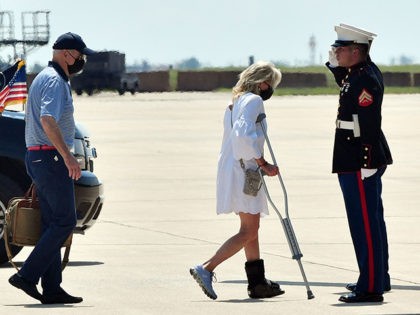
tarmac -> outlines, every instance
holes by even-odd
[[[205,296],[189,273],[189,268],[210,258],[223,242],[238,231],[239,221],[235,214],[215,215],[215,188],[217,160],[221,142],[223,112],[230,98],[230,93],[148,93],[122,96],[108,92],[90,96],[74,96],[77,120],[85,125],[91,133],[91,141],[99,154],[95,162],[95,173],[104,183],[105,203],[97,223],[83,235],[75,236],[68,266],[63,273],[63,288],[70,293],[84,298],[84,303],[73,305],[42,305],[8,284],[7,280],[15,271],[11,265],[0,266],[0,313],[7,314],[294,314],[420,314],[420,212],[420,170],[417,163],[420,153],[420,95],[385,95],[383,106],[383,127],[395,160],[383,177],[383,197],[388,231],[392,290],[384,295],[384,303],[345,304],[338,301],[339,296],[346,293],[345,284],[357,280],[358,270],[337,178],[331,171],[331,160],[338,96],[290,96],[274,97],[265,102],[269,136],[288,194],[289,214],[303,255],[302,264],[315,298],[309,301],[298,264],[292,258],[279,218],[271,208],[270,215],[261,220],[260,235],[261,255],[265,262],[266,277],[279,283],[286,294],[270,299],[251,300],[247,295],[247,283],[244,269],[245,257],[242,251],[216,268],[217,283],[212,284],[219,298],[214,301]],[[269,190],[278,208],[284,212],[283,194],[276,178],[269,178]],[[21,265],[32,248],[26,246],[14,260]]]

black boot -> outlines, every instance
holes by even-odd
[[[283,294],[286,292],[281,290],[280,286],[276,283],[266,279],[265,276],[264,261],[261,259],[253,261],[249,261],[245,263],[245,268],[248,280],[248,294],[250,298],[256,298],[254,299],[263,298],[268,298]]]

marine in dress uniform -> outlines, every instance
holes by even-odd
[[[384,91],[384,87],[382,75],[379,69],[371,60],[369,56],[369,49],[375,34],[344,24],[334,27],[337,34],[337,39],[333,44],[333,55],[330,54],[330,61],[326,64],[333,74],[337,83],[340,87],[340,93],[335,135],[333,155],[333,173],[337,173],[345,204],[348,222],[360,273],[356,283],[346,285],[351,293],[340,297],[340,301],[349,303],[354,302],[383,302],[383,292],[391,289],[388,271],[388,248],[386,227],[383,212],[381,178],[386,169],[387,165],[392,164],[392,157],[384,134],[381,128],[381,108]],[[332,56],[336,63],[331,62]]]

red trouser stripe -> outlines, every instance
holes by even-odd
[[[368,288],[368,292],[374,292],[374,257],[372,240],[367,206],[366,199],[365,191],[363,183],[360,170],[357,174],[358,183],[361,203],[362,213],[363,218],[368,250],[368,264],[369,272],[368,279],[369,277]]]

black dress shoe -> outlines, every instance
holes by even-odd
[[[339,301],[347,303],[354,303],[375,302],[383,302],[383,298],[382,294],[368,293],[363,293],[353,292],[347,295],[342,295],[339,299]]]
[[[82,297],[78,297],[72,296],[67,293],[63,290],[63,291],[57,294],[51,295],[43,295],[41,299],[42,304],[73,304],[80,303],[84,300],[83,299]]]
[[[352,292],[355,292],[357,283],[350,283],[346,285],[346,289]],[[391,287],[389,286],[385,286],[384,288],[384,292],[389,292],[391,289]]]
[[[41,300],[42,296],[37,289],[36,285],[27,281],[18,274],[17,273],[12,276],[8,280],[11,285],[17,288],[22,290],[27,294],[33,298],[39,300]]]

